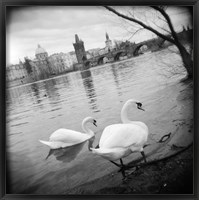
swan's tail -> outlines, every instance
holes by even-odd
[[[98,149],[94,148],[90,148],[90,149],[92,152],[92,153],[100,155],[104,153],[103,152],[101,149],[97,148]]]
[[[90,151],[93,151],[91,152],[96,153],[96,149],[91,147],[90,146]]]

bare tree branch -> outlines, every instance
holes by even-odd
[[[175,40],[174,40],[171,38],[164,35],[156,30],[149,26],[148,26],[142,22],[136,19],[126,16],[112,8],[113,7],[108,6],[104,6],[106,9],[123,18],[134,22],[140,25],[144,28],[154,33],[158,36],[174,44],[176,44]],[[171,19],[169,19],[168,24],[170,20]],[[165,17],[168,16],[167,14]]]
[[[166,12],[165,12],[164,8],[163,8],[156,6],[150,6],[153,8],[158,11],[163,15],[167,22],[171,31],[171,33],[173,37],[176,42],[174,43],[178,42],[176,43],[179,43],[177,35],[174,29],[171,21],[170,18]]]
[[[145,28],[141,28],[137,30],[136,30],[133,34],[128,40],[130,40],[135,34],[144,29]]]
[[[159,16],[157,16],[159,20],[163,21],[163,22],[167,23],[167,21],[163,18]]]
[[[171,32],[160,26],[153,21],[152,22],[153,24],[164,31],[171,35]]]

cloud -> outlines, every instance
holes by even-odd
[[[12,22],[11,23],[12,27],[10,27],[12,32],[13,31],[19,32],[22,30],[30,30],[35,28],[40,29],[56,29],[75,28],[79,28],[80,24],[82,26],[87,26],[96,24],[100,23],[103,16],[96,16],[96,9],[98,8],[92,7],[85,7],[79,8],[81,7],[75,7],[75,9],[72,7],[63,6],[63,7],[58,6],[52,7],[39,7],[23,8],[12,13],[11,17],[10,18]]]

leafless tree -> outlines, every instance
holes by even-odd
[[[132,12],[123,13],[109,6],[104,6],[105,8],[113,13],[118,16],[128,21],[132,22],[149,31],[150,31],[159,37],[175,45],[179,51],[182,61],[187,72],[188,78],[193,78],[193,62],[192,58],[191,53],[187,51],[184,45],[180,41],[171,21],[171,19],[167,12],[166,13],[167,7],[165,6],[150,6],[153,10],[160,14],[158,18],[166,23],[168,27],[170,35],[168,35],[168,30],[167,30],[163,27],[158,27],[167,32],[167,34],[163,34],[162,31],[158,31],[161,29],[155,29],[151,24],[155,22],[151,21],[149,23],[149,18],[145,17],[145,21],[140,19],[135,16],[134,11]],[[157,14],[155,17],[157,18]],[[132,6],[131,9],[133,9]]]

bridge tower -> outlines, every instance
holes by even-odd
[[[79,38],[77,34],[75,34],[75,43],[73,43],[73,44],[75,51],[78,63],[83,63],[83,60],[84,62],[87,58],[86,57],[86,52],[84,46],[84,42],[81,40]]]

